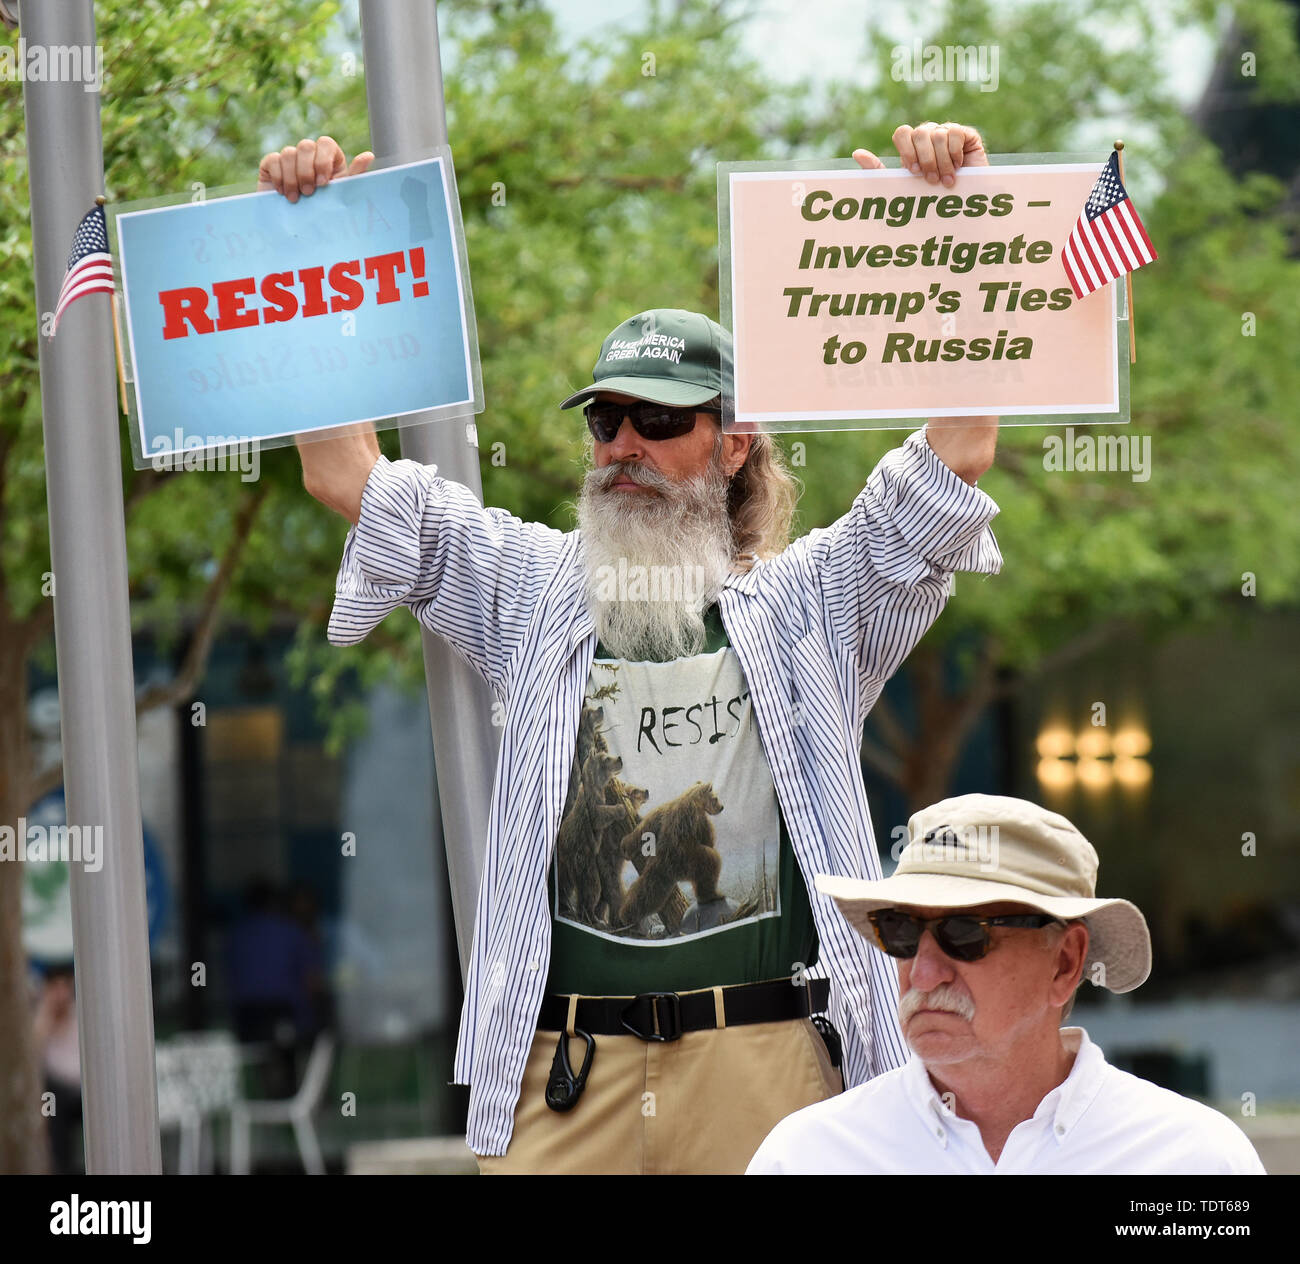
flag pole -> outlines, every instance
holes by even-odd
[[[119,330],[117,296],[115,287],[111,296],[113,332],[121,409],[124,415],[129,415],[126,392],[123,357]],[[106,202],[105,196],[97,195],[95,199],[96,204],[102,207]]]
[[[1126,299],[1129,329],[1130,349],[1130,363],[1136,363],[1134,310],[1131,278],[1133,273],[1126,269],[1125,276]],[[1113,144],[1118,156],[1118,166],[1120,182],[1127,189],[1124,174],[1124,158],[1123,154],[1124,144],[1123,140],[1117,139]]]
[[[111,346],[100,303],[79,301],[66,310],[57,337],[38,341],[53,591],[54,624],[68,825],[101,841],[97,862],[86,856],[69,862],[86,1167],[88,1175],[158,1173],[161,1169],[155,1074],[154,1032],[138,770],[135,700],[118,418],[110,410]],[[67,75],[26,78],[23,85],[37,309],[50,314],[57,304],[69,245],[95,189],[104,187],[99,95]],[[28,48],[96,49],[93,0],[68,0],[58,5],[22,3],[21,26]]]
[[[468,969],[479,884],[485,857],[488,814],[501,734],[492,724],[492,698],[484,682],[439,636],[424,628],[422,638],[442,835],[463,977]],[[383,0],[359,0],[372,147],[379,159],[408,154],[448,142],[435,0],[415,0],[400,6]],[[440,475],[464,486],[481,502],[482,492],[474,414],[469,410],[455,419],[406,425],[399,431],[402,456],[426,464],[436,464]]]

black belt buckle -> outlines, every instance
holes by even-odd
[[[625,1007],[620,1016],[623,1028],[645,1041],[666,1042],[679,1040],[683,1033],[680,996],[674,992],[657,992],[638,995]],[[636,1026],[628,1019],[634,1009],[648,1003],[647,1021],[643,1027]],[[661,1010],[660,1001],[667,1003]]]
[[[586,1041],[586,1050],[580,1070],[575,1074],[569,1057],[568,1046],[569,1037],[567,1031],[561,1031],[544,1096],[547,1107],[558,1112],[565,1112],[573,1108],[584,1090],[596,1047],[594,1038],[588,1033],[575,1028],[574,1035]]]

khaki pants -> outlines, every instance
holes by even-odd
[[[768,1133],[786,1115],[843,1091],[842,1074],[832,1066],[823,1040],[809,1018],[686,1033],[673,1042],[646,1042],[633,1035],[595,1036],[596,1050],[584,1092],[570,1112],[558,1113],[546,1106],[543,1096],[560,1034],[539,1030],[529,1055],[507,1155],[477,1157],[483,1174],[741,1174]],[[583,1039],[570,1037],[570,1055],[576,1073],[586,1048]]]

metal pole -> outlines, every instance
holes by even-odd
[[[489,803],[501,736],[491,722],[491,695],[485,683],[434,633],[423,631],[423,649],[444,841],[463,977],[467,969],[486,840]],[[437,0],[360,0],[371,146],[378,159],[399,156],[448,142],[437,26]],[[441,476],[466,486],[482,501],[477,442],[472,411],[462,417],[404,427],[400,433],[402,455],[425,464],[436,464]]]
[[[68,824],[103,831],[97,872],[80,863],[70,863],[76,981],[87,1171],[92,1174],[160,1172],[152,1006],[135,723],[135,707],[112,327],[108,295],[91,295],[66,310],[55,338],[39,337],[39,351],[67,817]],[[104,186],[98,93],[81,82],[24,82],[37,301],[41,316],[54,310],[75,228]],[[24,1],[19,18],[27,46],[78,48],[95,57],[94,0]]]

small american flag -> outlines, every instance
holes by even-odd
[[[61,316],[69,305],[86,294],[98,292],[114,293],[112,261],[108,248],[104,207],[98,203],[81,220],[75,233],[65,276],[56,306],[51,336],[56,333]]]
[[[1120,179],[1117,154],[1114,150],[1092,190],[1062,252],[1062,262],[1076,297],[1080,299],[1109,282],[1156,259],[1157,254]]]

